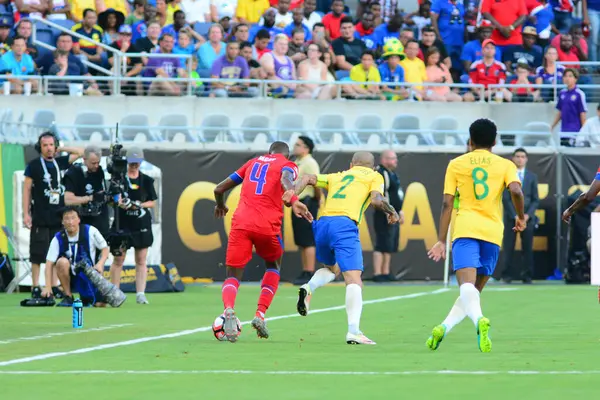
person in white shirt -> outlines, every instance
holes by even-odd
[[[62,217],[63,230],[59,231],[52,240],[46,257],[45,270],[46,284],[41,297],[50,297],[52,293],[51,285],[53,268],[57,267],[57,274],[63,288],[65,295],[59,306],[73,306],[72,288],[77,288],[84,303],[96,304],[98,306],[103,305],[101,301],[97,301],[101,296],[97,295],[97,291],[90,287],[91,283],[77,274],[75,270],[75,263],[84,260],[89,264],[93,264],[95,269],[102,274],[109,255],[109,247],[104,237],[95,227],[88,225],[80,225],[80,217],[77,208],[69,206],[64,209]],[[93,299],[86,298],[82,292],[82,288],[92,293]],[[100,253],[99,259],[95,261],[98,253]]]
[[[306,25],[312,32],[314,24],[322,22],[322,16],[316,12],[316,8],[317,2],[316,0],[305,0],[303,9],[305,18],[304,17],[303,24]]]
[[[222,18],[229,17],[230,19],[234,19],[237,6],[238,0],[210,0],[210,10],[212,22],[218,23]]]
[[[192,25],[197,22],[203,23],[211,21],[211,13],[210,8],[211,0],[181,0],[181,8],[185,13],[188,23]]]
[[[597,116],[593,117],[587,119],[577,136],[576,141],[576,146],[583,146],[587,144],[592,144],[596,147],[600,146],[600,102],[597,107]]]
[[[279,0],[277,8],[273,7],[269,8],[267,11],[272,10],[276,10],[275,15],[275,21],[274,26],[282,30],[293,22],[293,16],[291,12],[289,12],[290,0]],[[264,25],[264,16],[259,21],[259,25]]]

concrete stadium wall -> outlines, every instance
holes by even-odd
[[[190,97],[177,98],[157,97],[79,97],[57,96],[0,96],[0,108],[11,108],[16,118],[23,112],[25,122],[31,122],[35,111],[41,109],[49,109],[55,111],[58,125],[72,125],[77,112],[91,110],[104,113],[106,125],[116,124],[124,116],[131,113],[143,113],[149,115],[150,125],[157,125],[162,115],[176,113],[187,114],[190,126],[199,126],[206,115],[215,114],[226,114],[230,117],[232,126],[240,126],[242,119],[248,115],[257,114],[269,116],[273,127],[278,116],[284,113],[302,113],[305,117],[306,127],[313,127],[319,115],[326,114],[344,114],[347,128],[352,128],[357,117],[366,114],[374,114],[383,118],[383,128],[389,127],[394,117],[399,114],[413,114],[419,117],[422,128],[429,128],[433,119],[439,116],[452,116],[458,119],[460,129],[466,130],[474,118],[485,117],[495,120],[500,130],[522,130],[527,122],[538,121],[551,123],[555,113],[554,104],[544,103],[533,104],[517,103],[498,104],[494,103],[444,103],[420,102],[340,101],[275,100],[271,99],[214,99]],[[590,115],[595,115],[595,107],[591,107]]]

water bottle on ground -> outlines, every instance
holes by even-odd
[[[83,304],[81,300],[80,299],[76,299],[73,303],[73,328],[78,329],[84,328],[83,327]]]

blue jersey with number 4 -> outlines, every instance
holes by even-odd
[[[242,183],[240,198],[232,220],[232,229],[241,229],[268,235],[280,235],[283,215],[283,203],[282,198],[284,191],[280,180],[285,170],[290,172],[292,180],[296,180],[298,175],[297,165],[280,154],[266,154],[248,161],[229,177],[237,183]]]

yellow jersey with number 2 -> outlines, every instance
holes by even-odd
[[[502,193],[511,182],[520,182],[515,164],[511,161],[485,150],[479,149],[453,159],[448,165],[445,178],[444,194],[455,195],[460,192],[460,201],[454,225],[452,240],[460,238],[471,238],[487,241],[501,246],[503,237],[504,229],[502,211]]]
[[[384,185],[383,176],[369,167],[356,166],[346,171],[327,175],[321,174],[317,175],[317,187],[326,189],[328,192],[325,205],[321,212],[320,217],[331,216],[345,216],[353,220],[359,225],[365,209],[369,206],[371,197],[371,192],[376,191],[383,195]]]

